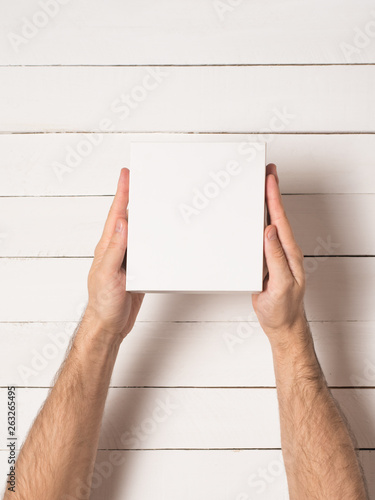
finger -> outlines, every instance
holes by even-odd
[[[288,254],[288,250],[292,250],[296,248],[297,244],[294,237],[292,229],[288,220],[284,209],[280,192],[276,179],[272,173],[266,177],[266,200],[271,224],[277,225],[278,235],[280,240],[287,254]]]
[[[265,253],[266,261],[269,273],[269,284],[272,286],[279,286],[283,283],[290,281],[292,274],[286,257],[283,248],[279,239],[276,226],[270,224],[265,231],[265,239],[264,243],[265,247]]]
[[[275,176],[278,185],[279,183],[279,177],[278,177],[276,165],[272,163],[271,163],[266,166],[266,175],[270,175],[271,174]]]
[[[278,184],[279,184],[279,181],[277,172],[276,165],[272,163],[271,163],[266,166],[266,176],[270,175],[274,175],[276,179]],[[269,211],[267,211],[267,223],[268,225],[271,224]]]
[[[119,271],[122,266],[127,246],[127,222],[124,217],[116,220],[115,223],[115,228],[112,236],[109,242],[102,258],[101,264],[106,272],[110,274]]]
[[[96,253],[104,254],[104,253],[115,230],[116,222],[118,218],[127,218],[127,209],[129,197],[129,170],[126,168],[121,169],[115,197],[112,204],[104,227],[102,236],[97,246]]]
[[[280,192],[276,180],[273,175],[268,175],[266,181],[266,200],[271,224],[276,226],[278,237],[282,246],[290,268],[294,277],[300,282],[302,281],[304,276],[303,261],[303,254],[296,242],[292,229],[288,220],[283,206]]]

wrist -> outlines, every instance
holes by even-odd
[[[272,331],[265,330],[270,343],[273,354],[284,356],[289,354],[295,350],[303,350],[310,347],[313,342],[309,326],[304,311],[300,311],[302,312],[288,325],[272,329]]]
[[[285,384],[292,387],[296,383],[300,383],[304,381],[322,387],[326,385],[324,376],[317,358],[312,337],[309,326],[306,320],[304,325],[301,318],[300,324],[295,325],[286,332],[283,332],[283,341],[275,342],[271,345],[277,385]]]
[[[112,354],[116,357],[121,343],[121,339],[119,335],[115,335],[108,333],[99,320],[88,310],[86,310],[79,326],[74,342],[74,344],[93,356],[108,356]]]
[[[116,360],[119,348],[121,342],[109,341],[105,334],[89,315],[85,313],[75,335],[68,355],[65,361],[63,371],[67,379],[72,380],[75,386],[79,387],[81,397],[93,399],[102,398],[103,392],[108,390],[111,376]],[[55,382],[58,384],[61,377]]]

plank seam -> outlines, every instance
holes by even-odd
[[[145,63],[141,64],[7,64],[0,64],[0,68],[81,68],[90,68],[94,67],[99,68],[134,68],[163,67],[185,67],[189,68],[210,67],[314,67],[337,66],[375,66],[375,62],[342,62],[340,63],[198,63],[192,64],[160,63],[156,64],[154,63],[149,64]]]
[[[259,134],[280,135],[375,135],[375,131],[296,131],[282,132],[272,131],[271,133],[267,130],[245,131],[170,131],[166,130],[158,131],[142,131],[133,130],[127,131],[117,130],[109,131],[95,130],[88,129],[90,130],[54,130],[44,131],[40,130],[36,131],[11,131],[0,131],[0,135],[38,135],[61,134],[94,134],[96,133],[101,135],[120,134],[137,134],[142,135],[146,134],[150,135],[155,134],[164,134],[207,135],[255,135]]]
[[[114,389],[181,389],[185,390],[187,389],[210,390],[221,390],[225,389],[232,390],[276,390],[276,386],[170,386],[172,385],[166,386],[114,386],[110,385],[109,388]],[[332,386],[328,385],[328,388],[336,390],[340,389],[347,390],[354,390],[361,389],[359,390],[371,389],[371,390],[375,389],[375,386]],[[30,390],[41,389],[50,389],[54,386],[14,386],[18,389],[26,389]],[[0,386],[0,389],[7,389],[9,386]]]
[[[28,256],[0,256],[0,259],[15,260],[36,260],[67,259],[91,259],[95,256],[92,255],[78,256],[65,255],[61,256]],[[362,258],[374,258],[375,255],[371,254],[350,254],[342,255],[322,254],[316,255],[310,254],[312,255],[304,255],[304,257],[309,258],[321,259],[332,258],[355,258],[353,259]]]
[[[280,448],[240,448],[235,448],[139,448],[135,449],[119,448],[98,448],[97,451],[119,451],[134,452],[157,451],[235,451],[233,452],[240,451],[281,451],[283,450]],[[355,450],[360,451],[375,451],[375,448],[355,448]],[[9,450],[0,448],[0,452],[8,451]]]

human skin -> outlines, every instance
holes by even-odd
[[[97,246],[88,279],[89,301],[84,315],[55,383],[33,425],[21,450],[16,465],[16,492],[5,492],[4,500],[88,500],[104,407],[112,372],[121,342],[132,329],[144,296],[126,292],[123,263],[127,242],[127,214],[129,170],[122,169],[115,198],[101,238]],[[253,305],[262,326],[270,341],[273,355],[279,401],[283,451],[291,498],[292,500],[315,499],[366,499],[364,484],[352,441],[346,426],[328,389],[316,357],[303,306],[304,285],[303,256],[295,241],[283,209],[274,164],[267,167],[266,194],[271,223],[265,230],[265,254],[269,271],[263,293],[253,296]]]
[[[112,372],[120,345],[123,339],[132,329],[144,296],[126,292],[123,263],[127,242],[127,212],[129,181],[129,170],[122,169],[116,194],[107,219],[102,236],[95,250],[95,254],[88,278],[89,301],[84,316],[76,333],[68,355],[61,368],[57,379],[33,425],[21,450],[16,465],[16,492],[5,492],[5,500],[88,500],[104,407]]]
[[[303,301],[305,288],[305,275],[303,265],[303,254],[296,242],[284,210],[278,185],[278,178],[275,165],[267,165],[266,189],[266,199],[271,224],[265,229],[264,246],[269,275],[265,280],[263,293],[253,296],[253,306],[260,323],[270,342],[273,358],[279,406],[282,449],[291,500],[319,499],[342,500],[363,500],[368,498],[365,484],[350,432],[337,405],[330,392],[316,355],[312,337],[305,314]]]

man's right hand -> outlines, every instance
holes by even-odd
[[[290,225],[284,210],[278,184],[278,178],[275,165],[270,163],[267,167],[266,186],[266,200],[271,224],[265,228],[264,242],[265,256],[269,273],[265,280],[263,293],[252,295],[253,306],[262,327],[269,339],[272,347],[282,346],[287,347],[296,340],[309,336],[304,310],[303,300],[305,287],[305,275],[303,265],[303,254],[296,242]]]

